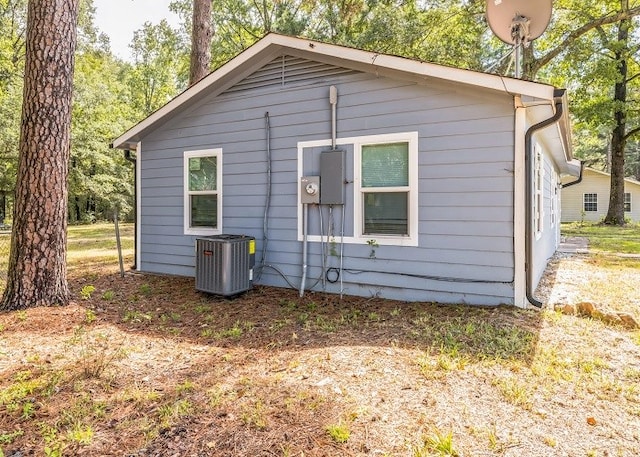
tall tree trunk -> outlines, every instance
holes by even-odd
[[[618,40],[615,50],[615,55],[618,74],[614,89],[614,116],[615,124],[611,138],[611,170],[610,195],[608,211],[603,223],[614,225],[624,225],[624,182],[625,172],[624,168],[626,139],[626,112],[628,65],[629,52],[628,47],[628,39],[630,24],[630,19],[625,19],[619,22],[618,33]],[[628,9],[628,0],[621,0],[621,6],[623,11]]]
[[[24,87],[17,184],[14,209],[13,230],[7,286],[0,305],[0,310],[13,310],[45,305],[66,305],[70,299],[66,275],[66,247],[68,176],[70,140],[71,105],[76,29],[79,0],[29,0],[28,11]]]
[[[212,27],[211,16],[211,4],[212,0],[194,0],[192,23],[192,43],[190,59],[190,69],[189,86],[194,84],[206,76],[209,72],[211,57]]]

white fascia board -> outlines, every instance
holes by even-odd
[[[549,85],[527,81],[469,70],[461,69],[384,54],[309,40],[273,34],[265,38],[273,37],[273,41],[283,46],[313,54],[328,55],[346,60],[398,71],[403,71],[417,75],[435,78],[508,93],[512,95],[522,95],[545,100],[553,100],[555,87]]]

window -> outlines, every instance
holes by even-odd
[[[631,193],[627,192],[625,192],[624,195],[624,212],[631,212]]]
[[[186,234],[215,234],[221,232],[221,223],[222,195],[221,191],[222,165],[222,149],[190,151],[184,152],[184,230]]]
[[[558,210],[558,179],[557,175],[554,170],[551,174],[551,185],[550,189],[551,201],[551,226],[555,228],[557,218]]]
[[[409,193],[408,172],[408,142],[362,146],[362,183],[363,205],[363,234],[402,235],[408,235],[408,197]]]
[[[535,146],[535,175],[534,180],[535,184],[534,193],[535,191],[534,200],[534,220],[536,239],[540,238],[543,231],[544,209],[544,199],[543,195],[544,181],[544,163],[541,145],[537,144]]]
[[[418,209],[417,200],[418,134],[414,133],[383,135],[372,137],[363,137],[361,142],[355,143],[356,168],[355,222],[355,236],[361,239],[373,239],[382,244],[391,240],[390,244],[397,244],[392,240],[404,240],[410,242],[417,242],[417,217]]]
[[[585,193],[583,197],[584,207],[584,211],[587,212],[596,212],[598,211],[597,202],[597,193]]]

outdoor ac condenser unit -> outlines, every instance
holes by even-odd
[[[248,290],[252,287],[253,275],[253,269],[255,262],[255,238],[243,235],[222,235],[206,237],[196,239],[196,290],[226,296],[232,296]]]

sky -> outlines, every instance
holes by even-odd
[[[124,59],[131,60],[131,54],[128,45],[132,41],[134,31],[140,29],[145,21],[155,24],[159,23],[162,19],[167,19],[172,26],[177,26],[179,22],[178,16],[169,11],[168,7],[171,0],[93,0],[96,8],[95,23],[99,30],[105,33],[109,36],[112,50],[114,54]]]

